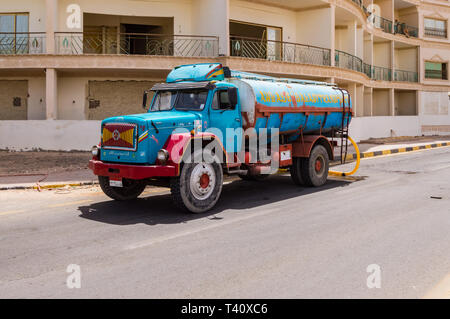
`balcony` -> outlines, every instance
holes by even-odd
[[[418,73],[416,72],[399,70],[395,70],[394,75],[394,81],[409,82],[418,82]]]
[[[230,37],[230,56],[253,58],[258,59],[264,59],[274,61],[280,61],[306,64],[330,66],[331,64],[331,50],[329,49],[306,45],[279,41],[264,40],[253,38],[234,36]]]
[[[46,49],[45,45],[46,41],[46,33],[29,32],[25,33],[18,32],[16,33],[0,33],[0,55],[15,55],[38,54],[42,54],[46,53]]]
[[[394,27],[394,30],[395,34],[400,34],[410,37],[418,38],[418,28],[413,26],[408,25],[404,23],[396,23]]]
[[[352,70],[359,72],[363,72],[363,64],[362,59],[342,51],[336,50],[335,57],[335,65],[338,67],[344,68]]]
[[[373,21],[374,27],[378,28],[387,33],[392,33],[392,25],[393,25],[392,21],[382,17],[375,15],[373,15]]]
[[[392,73],[391,69],[383,67],[376,66],[372,66],[372,78],[373,80],[384,81],[392,81]]]
[[[59,32],[55,34],[55,42],[57,54],[73,55],[90,54],[111,54],[134,55],[169,56],[188,57],[214,57],[218,56],[218,37],[210,36],[170,35],[156,34],[124,33],[70,32],[66,33]]]
[[[425,27],[424,32],[425,35],[428,36],[443,38],[447,38],[447,31],[446,29],[442,29]]]

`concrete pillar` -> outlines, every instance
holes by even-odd
[[[348,24],[348,53],[349,53],[355,56],[357,55],[357,21],[355,20]]]
[[[331,43],[330,44],[331,66],[335,67],[335,55],[336,47],[335,43],[336,39],[335,32],[335,27],[336,11],[336,7],[333,3],[330,7],[331,22],[330,25]]]
[[[57,104],[58,106],[57,100],[58,96],[57,95],[57,73],[56,69],[46,69],[46,120],[57,120]]]
[[[348,84],[348,91],[350,94],[352,102],[352,106],[355,117],[359,114],[359,112],[358,108],[360,107],[358,104],[358,100],[357,87],[355,82],[352,82]]]
[[[219,46],[218,51],[219,55],[224,55],[228,56],[230,52],[229,37],[229,0],[195,0],[193,3],[193,33],[197,35],[216,36],[219,38]]]
[[[389,91],[389,98],[390,110],[390,114],[391,116],[395,116],[395,92],[393,88],[390,88]]]
[[[47,54],[56,54],[55,39],[55,31],[57,31],[58,25],[58,0],[46,0],[46,48]]]
[[[391,79],[392,81],[395,80],[395,45],[394,41],[390,41],[390,61],[391,75]]]

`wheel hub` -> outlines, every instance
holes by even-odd
[[[322,163],[320,159],[318,158],[317,160],[316,158],[315,167],[316,172],[320,172],[320,171],[322,167]]]
[[[199,163],[193,168],[190,179],[190,186],[191,192],[194,197],[199,200],[204,200],[208,198],[212,193],[214,189],[216,181],[215,173],[212,165],[204,163]]]

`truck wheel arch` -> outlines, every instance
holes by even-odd
[[[294,157],[309,158],[310,154],[312,150],[316,145],[320,145],[324,146],[327,151],[329,159],[332,160],[334,159],[333,148],[329,140],[325,136],[319,135],[305,135],[302,140],[301,136],[296,142],[292,143],[293,148],[292,152],[292,156]]]

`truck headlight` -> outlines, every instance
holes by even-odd
[[[91,150],[92,155],[94,156],[98,156],[100,152],[99,151],[99,147],[97,146],[93,146]]]
[[[163,149],[162,149],[160,150],[159,150],[157,154],[157,158],[161,163],[165,163],[168,160],[169,156],[169,152],[167,150]]]

